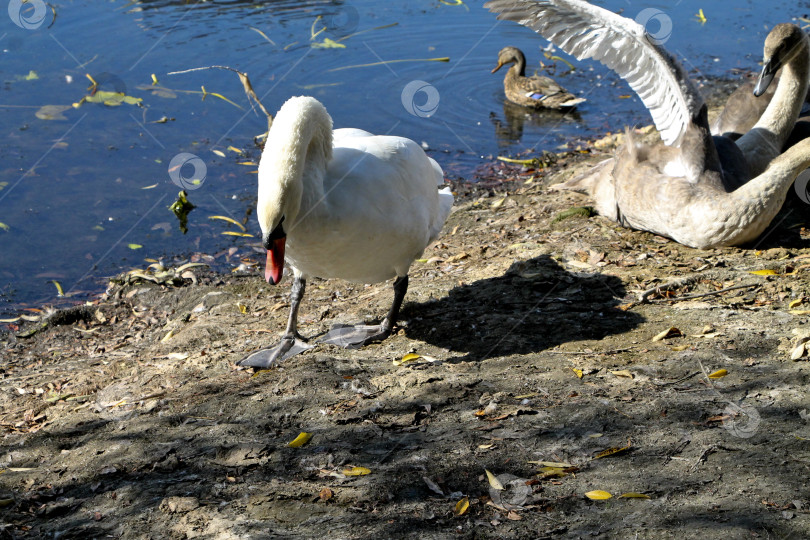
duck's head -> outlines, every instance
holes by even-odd
[[[802,49],[807,47],[807,38],[803,31],[798,26],[788,23],[783,23],[774,27],[766,38],[764,48],[764,64],[754,89],[754,95],[758,97],[765,92],[779,70],[799,53]]]
[[[507,46],[499,51],[497,66],[490,73],[494,73],[506,64],[513,63],[517,63],[518,65],[525,64],[525,57],[521,50],[515,47]]]

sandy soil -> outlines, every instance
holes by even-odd
[[[440,240],[414,265],[397,335],[356,352],[320,345],[276,369],[257,373],[234,366],[246,353],[277,341],[288,313],[289,277],[277,288],[262,282],[258,265],[241,274],[219,275],[194,268],[196,283],[183,278],[162,285],[142,280],[113,286],[95,305],[60,316],[29,338],[16,337],[37,322],[0,338],[0,538],[357,538],[810,538],[810,425],[809,366],[803,342],[810,337],[810,230],[806,229],[807,206],[793,197],[756,246],[699,251],[581,214],[555,221],[561,211],[588,203],[581,195],[554,192],[547,188],[602,157],[598,151],[565,155],[552,168],[534,172],[492,163],[478,187],[459,186],[459,201]],[[391,303],[390,283],[364,287],[337,281],[312,281],[302,307],[301,330],[307,337],[324,333],[333,323],[379,319]],[[302,432],[313,433],[310,442],[296,449],[287,445]],[[677,278],[686,278],[670,290],[640,294]],[[592,500],[585,494],[597,489],[611,493],[610,500]],[[394,364],[411,352],[423,357],[401,365]]]

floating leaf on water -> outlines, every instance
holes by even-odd
[[[612,494],[608,492],[601,490],[594,490],[586,493],[585,494],[586,497],[592,500],[606,500],[612,498]]]
[[[67,117],[62,113],[72,108],[70,105],[46,105],[41,107],[35,113],[36,118],[43,120],[67,120]]]
[[[84,97],[83,97],[78,106],[85,102],[90,103],[100,103],[109,106],[118,106],[122,104],[136,105],[140,105],[143,99],[141,98],[130,96],[120,92],[99,90],[92,94]]]
[[[678,328],[674,327],[671,327],[653,337],[651,341],[656,342],[668,338],[684,336]]]
[[[489,471],[485,469],[486,476],[491,487],[496,490],[504,490],[505,488],[495,475],[494,475]]]
[[[232,218],[225,216],[217,215],[209,216],[209,219],[216,220],[221,220],[233,224],[237,226],[244,232],[246,231],[246,227],[241,223]]]
[[[237,165],[250,166],[258,166],[258,163],[257,163],[253,161],[247,161],[243,162],[238,162]]]
[[[12,318],[0,319],[0,323],[13,323],[18,321],[21,320],[21,317],[17,316],[19,317]]]
[[[216,149],[213,149],[212,152],[218,156],[225,158],[226,156],[226,154],[220,150]]]
[[[576,368],[571,368],[578,378],[581,379],[583,378],[584,374],[583,370]]]
[[[244,152],[244,150],[242,150],[231,145],[227,147],[228,148],[226,149],[239,154],[243,154]]]
[[[616,497],[619,498],[635,498],[650,499],[650,496],[642,493],[632,492],[627,492]]]
[[[305,432],[301,432],[294,440],[287,444],[287,446],[293,448],[297,448],[302,446],[309,442],[312,437],[313,437],[313,433]]]
[[[141,249],[143,246],[139,244],[133,243],[129,243],[128,246],[129,249],[134,250]]]
[[[354,467],[344,469],[342,472],[345,476],[359,476],[371,474],[371,470],[367,468],[359,466],[352,466]]]
[[[225,231],[220,234],[225,235],[227,235],[241,237],[246,237],[251,238],[255,237],[252,234],[244,232],[232,231]]]
[[[696,15],[697,20],[702,24],[704,24],[708,21],[701,7]]]
[[[152,85],[158,85],[159,83],[157,78],[155,74],[153,72],[151,75]]]
[[[10,226],[2,222],[0,222],[0,229],[7,232],[10,231]]]
[[[141,188],[140,189],[144,190],[156,188],[159,184],[154,184],[149,186],[145,186]]]
[[[52,284],[53,283],[57,290],[57,294],[59,297],[63,297],[64,293],[61,285],[58,281],[54,280],[51,280]]]
[[[718,379],[724,377],[729,373],[726,369],[720,369],[708,375],[709,379]]]
[[[454,511],[454,515],[459,516],[463,515],[469,508],[469,501],[468,497],[464,497],[455,504]]]
[[[772,275],[778,275],[778,271],[771,269],[763,269],[761,270],[749,271],[748,273],[750,274],[763,276]]]

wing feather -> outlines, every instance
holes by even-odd
[[[580,60],[592,58],[602,63],[622,77],[638,95],[651,114],[665,144],[679,146],[688,124],[696,120],[704,103],[698,91],[679,62],[661,46],[650,39],[643,26],[637,22],[581,0],[491,0],[483,5],[498,15],[498,19],[515,21],[534,30],[562,49]]]

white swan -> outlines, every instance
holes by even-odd
[[[307,348],[297,330],[297,314],[308,277],[338,278],[361,283],[377,283],[394,277],[394,301],[386,318],[376,326],[341,327],[329,332],[322,341],[350,347],[360,346],[387,337],[391,331],[407,289],[409,267],[438,236],[451,210],[453,197],[448,188],[437,189],[444,182],[442,169],[412,140],[391,136],[376,136],[358,129],[332,129],[332,120],[324,106],[313,97],[292,97],[282,106],[272,124],[260,162],[257,212],[264,245],[268,251],[265,277],[270,284],[277,284],[282,278],[285,256],[293,271],[290,317],[280,345],[257,351],[240,361],[239,365],[267,368]]]
[[[617,72],[637,93],[649,110],[666,145],[648,146],[637,144],[629,133],[625,147],[587,173],[562,184],[560,188],[584,191],[595,198],[597,208],[601,214],[623,225],[664,235],[686,245],[703,248],[744,243],[757,237],[777,213],[792,182],[806,165],[803,155],[810,147],[802,144],[774,161],[783,143],[775,143],[790,132],[781,129],[786,117],[795,122],[807,89],[807,78],[783,75],[775,96],[759,123],[740,140],[740,149],[728,139],[711,137],[705,104],[680,64],[662,47],[652,42],[641,24],[580,0],[493,0],[484,5],[499,14],[498,18],[516,21],[533,29],[578,59],[595,58]],[[778,68],[796,55],[807,55],[807,38],[798,26],[787,24],[775,27],[766,41],[764,70],[759,88],[765,88]],[[787,113],[775,109],[788,101],[791,105]],[[753,154],[762,150],[761,159]]]

